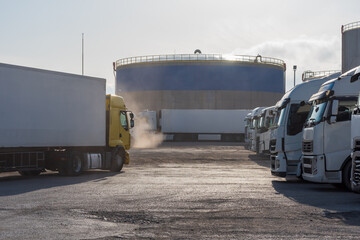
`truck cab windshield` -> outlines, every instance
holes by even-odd
[[[315,100],[309,113],[307,120],[307,126],[312,126],[317,124],[321,122],[326,117],[325,114],[325,110],[328,103],[331,104],[332,101],[332,100],[326,101],[328,100]],[[338,113],[336,117],[336,121],[338,122],[351,120],[351,112],[352,112],[356,105],[357,98],[351,97],[341,97],[337,99],[339,100]]]
[[[284,122],[285,117],[286,107],[285,107],[281,109],[279,113],[278,111],[278,117],[279,115],[277,123],[277,127],[282,125]]]
[[[312,106],[310,110],[309,114],[307,118],[307,126],[315,125],[321,122],[327,103],[327,101],[325,100],[315,100],[317,101],[313,101]]]
[[[267,122],[266,123],[267,127],[271,129],[271,128],[275,128],[276,126],[276,118],[277,114],[273,115],[272,115],[267,118]]]
[[[128,124],[126,114],[126,112],[122,111],[120,113],[120,122],[122,127],[126,130],[128,130]]]
[[[290,111],[287,123],[287,134],[291,136],[296,135],[301,132],[310,110],[311,106],[308,104],[291,104],[290,108],[289,112]]]

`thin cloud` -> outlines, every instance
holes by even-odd
[[[297,65],[296,80],[297,84],[301,82],[301,74],[306,70],[320,71],[325,70],[340,70],[341,66],[341,42],[339,38],[335,36],[320,38],[309,38],[304,36],[296,39],[279,41],[270,41],[259,44],[247,49],[243,49],[239,48],[234,50],[231,54],[238,55],[255,55],[259,54],[263,56],[279,58],[285,61],[287,65],[286,82],[286,89],[288,90],[293,87],[293,82],[294,74],[292,69],[293,65]]]

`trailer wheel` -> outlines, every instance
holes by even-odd
[[[109,169],[113,172],[120,172],[122,170],[125,160],[125,152],[123,148],[119,148],[115,150],[114,150],[112,154],[111,165],[111,169]]]
[[[39,174],[43,171],[39,170],[25,170],[23,171],[18,171],[20,175],[25,176],[36,176],[41,175]]]
[[[343,169],[342,176],[342,182],[345,187],[350,191],[352,191],[351,182],[350,177],[351,179],[351,168],[352,162],[350,161],[348,161],[344,167]]]
[[[67,175],[72,176],[77,176],[81,173],[82,169],[82,159],[80,154],[76,153],[72,153],[70,159],[68,160],[67,169]]]

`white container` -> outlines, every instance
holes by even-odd
[[[244,120],[246,116],[251,110],[219,110],[189,109],[185,110],[175,109],[162,109],[160,123],[161,121],[161,131],[164,133],[188,133],[219,134],[230,133],[228,134],[244,133],[245,124]]]
[[[4,64],[0,64],[0,148],[21,147],[85,146],[106,146],[105,121],[106,114],[105,103],[105,88],[106,80],[104,79],[44,70],[37,69]]]

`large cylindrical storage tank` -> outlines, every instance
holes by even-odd
[[[135,57],[121,59],[116,62],[116,94],[123,96],[129,108],[141,111],[146,109],[157,111],[161,109],[252,109],[259,106],[272,106],[283,96],[285,88],[285,63],[279,59],[257,56],[238,56],[227,58],[221,55],[209,54],[183,54],[181,55],[166,55]]]
[[[355,67],[360,65],[360,22],[356,22],[345,25],[342,26],[342,71],[343,73]]]

